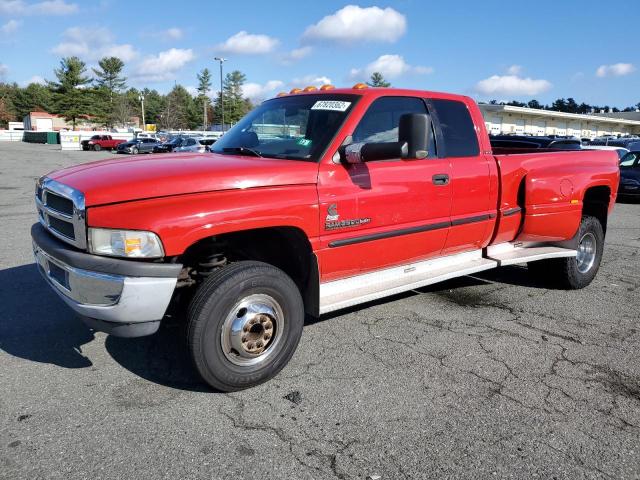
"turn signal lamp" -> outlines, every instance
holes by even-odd
[[[322,85],[320,88],[321,91],[331,90],[335,88],[333,85],[329,84],[324,84],[326,85]]]
[[[368,88],[368,85],[365,83],[356,83],[352,88],[357,90],[364,89]]]
[[[294,88],[288,93],[292,94],[296,94],[302,92],[302,89],[298,88]]]
[[[305,92],[309,92],[316,91],[317,89],[317,87],[313,86],[306,86],[303,91]]]

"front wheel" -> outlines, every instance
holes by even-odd
[[[528,270],[539,278],[558,283],[562,287],[569,289],[580,289],[589,285],[595,277],[601,262],[604,246],[604,233],[601,222],[596,218],[591,216],[583,216],[579,229],[577,253],[576,257],[553,259],[528,263]]]
[[[95,144],[93,148],[94,148],[94,152],[95,150],[96,152],[101,150],[101,146],[99,144]]]
[[[221,268],[208,277],[198,289],[188,308],[188,337],[190,352],[196,368],[204,381],[219,391],[233,391],[255,386],[275,376],[290,360],[300,340],[304,321],[304,307],[300,293],[294,282],[281,270],[265,263],[252,261],[242,261]]]
[[[132,148],[131,152],[133,153],[131,154],[137,155],[139,153],[139,149],[137,147],[133,147],[135,148]]]

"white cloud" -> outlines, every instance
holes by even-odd
[[[138,53],[132,45],[128,44],[116,44],[110,31],[105,28],[75,27],[71,27],[66,30],[63,35],[64,41],[55,46],[52,50],[53,53],[63,56],[76,56],[88,60],[97,60],[106,56],[114,56],[119,57],[125,63],[129,62],[137,58]]]
[[[9,71],[8,65],[0,63],[0,79],[4,79],[7,75]]]
[[[34,75],[29,79],[25,81],[21,82],[21,86],[25,87],[31,84],[37,84],[44,85],[46,84],[46,80],[42,77],[38,75]]]
[[[216,50],[222,53],[250,55],[251,54],[263,54],[271,52],[279,43],[278,39],[261,34],[251,34],[245,31],[241,31],[230,37],[224,42],[215,46]]]
[[[390,79],[399,77],[406,74],[428,74],[434,72],[431,67],[409,65],[402,56],[393,54],[387,54],[380,57],[363,68],[355,68],[350,71],[350,79],[359,79],[363,80],[368,78],[375,72],[380,72],[385,78]]]
[[[282,89],[284,82],[277,80],[271,80],[263,84],[249,82],[244,84],[242,88],[244,96],[248,98],[254,103],[262,100],[275,94],[277,90]]]
[[[32,3],[28,3],[22,0],[0,0],[0,14],[9,15],[55,15],[59,16],[72,14],[78,12],[79,8],[78,4],[72,3],[68,3],[63,0],[49,0]]]
[[[302,59],[310,55],[313,49],[309,46],[305,46],[300,48],[294,49],[280,56],[280,62],[284,65],[289,65]]]
[[[520,65],[516,65],[514,64],[507,68],[507,74],[510,75],[519,75],[522,73],[523,69],[524,68]]]
[[[134,77],[140,80],[151,82],[160,82],[174,79],[177,72],[190,62],[195,59],[195,55],[191,49],[180,49],[172,48],[155,55],[150,55],[143,59],[136,67],[134,73]]]
[[[633,73],[636,69],[634,65],[629,63],[615,63],[617,64],[606,65],[602,65],[598,68],[596,72],[596,76],[600,77],[615,76],[622,76],[627,75]]]
[[[324,17],[317,23],[308,27],[304,33],[303,38],[310,40],[346,42],[365,41],[394,42],[400,38],[406,31],[407,24],[405,16],[392,8],[388,7],[383,9],[376,6],[364,8],[354,5],[347,5],[333,14]]]
[[[494,75],[486,79],[479,81],[474,88],[478,92],[485,95],[536,95],[547,91],[553,86],[549,81],[542,79],[523,78],[516,75],[506,75],[502,76]]]
[[[331,84],[332,82],[330,78],[326,76],[321,76],[312,74],[301,77],[294,78],[291,82],[291,86],[298,88],[303,88],[307,86],[319,86]]]
[[[11,19],[0,27],[0,33],[4,35],[10,35],[14,33],[19,29],[22,24],[22,21]]]
[[[174,40],[178,40],[182,38],[183,36],[183,32],[180,28],[174,27],[168,29],[163,32],[167,38]]]

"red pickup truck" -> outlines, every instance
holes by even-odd
[[[314,88],[293,91],[262,103],[213,145],[211,153],[153,156],[96,162],[49,173],[37,182],[35,199],[40,220],[31,230],[36,261],[48,284],[92,327],[121,337],[154,334],[168,309],[186,313],[189,346],[197,372],[213,387],[227,392],[255,385],[273,377],[289,361],[301,337],[305,315],[317,316],[444,280],[509,264],[528,263],[531,271],[571,289],[586,287],[595,277],[602,257],[608,216],[615,203],[619,175],[617,154],[609,151],[561,152],[504,148],[494,154],[478,107],[469,97],[424,91],[356,87],[350,89]]]
[[[126,140],[120,139],[114,139],[109,135],[94,135],[88,140],[83,140],[81,143],[83,150],[92,150],[99,151],[103,149],[110,150],[116,148],[120,144],[126,142]]]

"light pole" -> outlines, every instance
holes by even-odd
[[[141,103],[142,119],[142,130],[145,131],[146,129],[145,115],[144,102],[144,94],[140,92],[139,97]]]
[[[219,62],[220,80],[220,97],[221,119],[221,127],[223,133],[224,131],[224,110],[223,87],[223,63],[228,59],[221,57],[215,57],[214,60]]]

